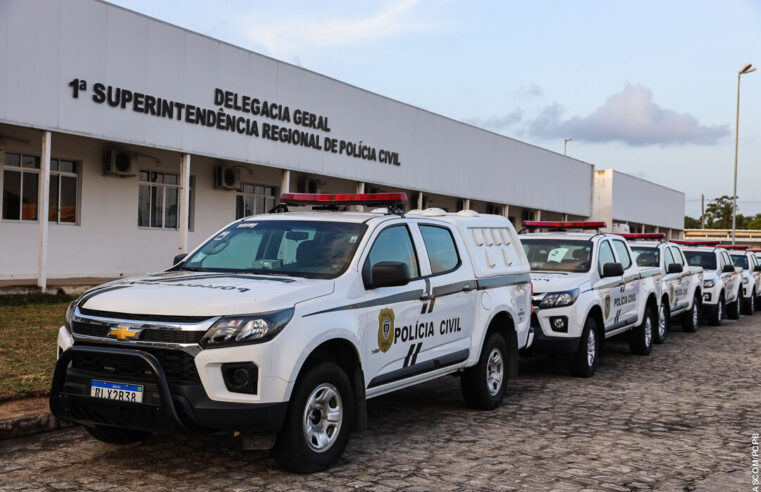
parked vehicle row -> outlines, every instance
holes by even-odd
[[[176,256],[169,270],[111,282],[87,291],[70,305],[58,336],[58,356],[49,403],[55,417],[81,423],[95,439],[121,445],[166,432],[239,433],[246,449],[269,449],[285,468],[299,473],[325,469],[343,453],[351,434],[367,426],[367,399],[446,375],[458,375],[465,404],[484,411],[501,405],[508,380],[517,375],[519,354],[544,353],[567,357],[572,375],[593,376],[605,341],[615,335],[627,336],[632,353],[646,355],[666,339],[671,319],[679,319],[687,332],[697,329],[701,305],[720,323],[727,306],[738,317],[741,299],[747,313],[755,310],[761,264],[754,254],[705,246],[684,248],[655,236],[605,234],[603,222],[523,223],[528,228],[550,230],[519,235],[506,217],[466,211],[448,213],[438,208],[403,212],[405,193],[341,195],[285,194],[272,213],[243,218],[223,228],[187,255]],[[381,207],[369,212],[346,212],[355,205]]]

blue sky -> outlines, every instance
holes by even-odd
[[[748,62],[761,68],[761,1],[539,1],[413,0],[361,1],[356,0],[286,1],[115,0],[117,4],[429,110],[562,153],[564,136],[575,138],[568,145],[568,154],[602,168],[613,168],[686,192],[688,215],[699,216],[700,193],[709,198],[732,193],[737,71]],[[742,77],[738,195],[741,214],[761,213],[761,70]]]

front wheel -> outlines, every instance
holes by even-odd
[[[756,308],[755,301],[756,303],[756,293],[755,288],[748,299],[743,299],[743,314],[750,315],[754,315]]]
[[[686,312],[682,315],[682,327],[683,331],[688,332],[696,332],[699,325],[699,309],[700,301],[698,295],[695,295],[693,299],[692,305],[690,310]]]
[[[284,425],[277,437],[272,453],[276,460],[289,471],[299,473],[308,473],[324,470],[342,454],[347,444],[354,417],[354,403],[352,389],[347,376],[339,366],[332,362],[322,362],[309,368],[297,383],[292,395]]]
[[[572,375],[578,377],[591,377],[595,372],[598,362],[600,344],[597,339],[598,334],[596,322],[593,318],[589,317],[586,321],[574,359],[569,363],[569,368]]]
[[[649,306],[645,308],[644,317],[642,323],[633,329],[630,334],[630,338],[629,342],[632,353],[639,355],[647,355],[652,351],[653,337],[653,329],[656,322],[655,318],[650,307]]]
[[[86,431],[94,438],[102,442],[121,445],[130,444],[148,439],[152,436],[152,432],[141,431],[119,428],[104,426],[85,426]]]
[[[718,326],[722,324],[724,319],[724,312],[725,302],[724,295],[725,294],[721,293],[717,304],[708,314],[708,320],[710,324],[714,326]]]
[[[735,320],[739,319],[741,316],[741,291],[737,293],[737,297],[735,301],[727,305],[727,313],[729,318]]]
[[[507,370],[508,364],[508,357],[506,342],[501,334],[493,332],[486,338],[478,364],[466,370],[461,377],[461,390],[467,406],[471,408],[482,410],[490,410],[499,406],[503,400],[508,378]]]
[[[670,310],[668,304],[664,303],[661,303],[659,310],[657,326],[653,338],[654,343],[659,344],[663,344],[666,338],[667,338],[670,327]]]

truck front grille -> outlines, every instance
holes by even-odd
[[[117,377],[129,379],[155,379],[155,375],[149,366],[142,361],[133,357],[122,357],[92,353],[75,357],[71,363],[74,368],[99,374],[108,377]],[[140,347],[135,349],[147,352],[155,356],[161,365],[170,383],[199,383],[200,379],[196,369],[193,356],[181,351]],[[83,345],[98,346],[93,344],[78,344]]]
[[[160,328],[146,328],[140,334],[138,340],[156,342],[182,344],[199,343],[206,331],[198,331],[176,330]],[[73,332],[76,334],[103,338],[107,337],[111,327],[101,324],[78,321],[73,321]]]

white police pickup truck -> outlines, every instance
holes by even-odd
[[[755,254],[749,250],[747,246],[742,245],[728,246],[721,247],[730,251],[730,256],[735,266],[743,269],[742,276],[742,296],[741,301],[743,314],[749,315],[753,315],[758,305],[758,296],[761,295],[761,264]]]
[[[272,449],[275,458],[290,471],[307,472],[323,469],[342,454],[351,432],[366,426],[366,399],[448,374],[460,374],[462,393],[469,407],[489,410],[501,404],[508,378],[517,372],[518,351],[528,343],[531,312],[531,289],[528,263],[514,228],[505,217],[465,211],[454,214],[438,209],[401,213],[405,194],[345,195],[284,194],[277,213],[248,217],[226,226],[167,271],[113,282],[88,291],[70,306],[58,337],[59,357],[49,400],[54,416],[84,424],[93,437],[111,443],[135,442],[155,432],[225,431],[242,433],[244,447]],[[318,204],[330,210],[354,204],[389,206],[369,213],[332,211],[284,212],[288,205]]]
[[[656,268],[640,268],[633,260],[628,244],[621,236],[598,232],[605,227],[605,222],[546,222],[532,221],[523,223],[525,229],[549,229],[554,231],[521,234],[521,241],[531,267],[534,313],[532,317],[533,339],[531,351],[574,354],[569,367],[574,376],[591,377],[596,369],[603,341],[608,338],[628,331],[630,347],[634,354],[647,355],[651,351],[659,304],[656,292],[656,277],[661,272]],[[567,229],[591,229],[597,232],[566,232]]]
[[[669,331],[672,318],[680,317],[683,330],[689,332],[695,332],[699,324],[699,315],[702,296],[703,270],[698,266],[689,266],[678,244],[666,241],[664,233],[620,234],[628,240],[636,263],[643,268],[657,267],[660,271],[659,281],[656,285],[660,304],[657,328],[654,333],[654,343],[663,343]]]
[[[702,241],[676,240],[672,241],[680,245],[689,265],[702,267],[704,272],[703,287],[702,315],[713,325],[720,325],[723,321],[726,312],[731,319],[739,319],[741,315],[740,301],[742,285],[742,271],[741,267],[735,267],[726,249],[719,247],[719,241]]]

